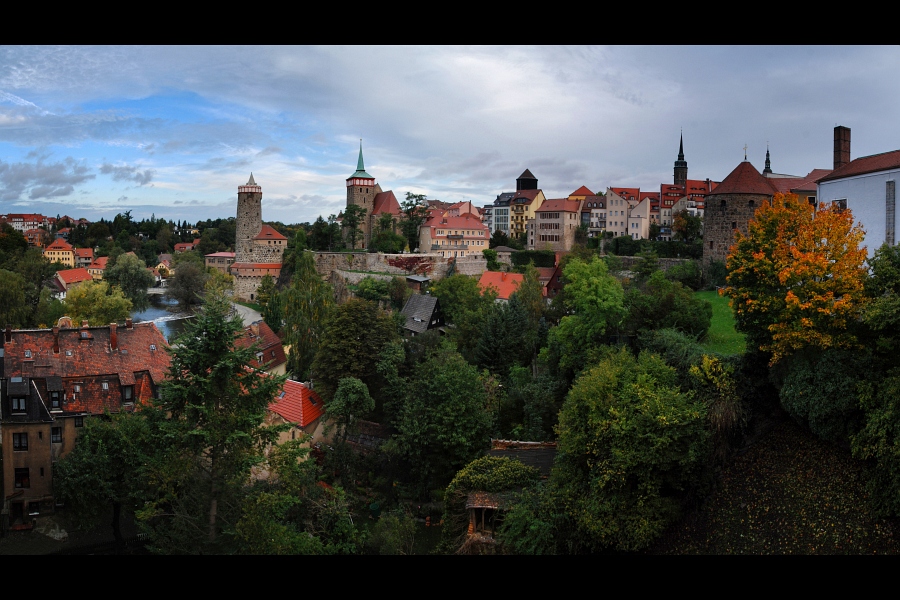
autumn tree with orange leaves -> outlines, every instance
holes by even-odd
[[[730,296],[737,329],[748,335],[748,343],[771,354],[771,364],[803,348],[851,348],[859,346],[853,328],[866,300],[862,289],[867,276],[865,247],[859,247],[865,235],[859,224],[854,225],[851,212],[832,204],[818,210],[793,194],[776,194],[772,201],[763,203],[749,224],[747,236],[739,233],[727,259],[728,272],[726,294]]]

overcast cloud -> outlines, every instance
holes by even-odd
[[[137,219],[151,215],[193,220],[230,216],[236,203],[236,190],[252,173],[263,188],[263,219],[299,223],[337,212],[345,202],[344,180],[354,171],[361,137],[368,171],[401,199],[408,190],[444,200],[470,200],[482,206],[515,186],[515,178],[528,167],[549,197],[562,197],[584,184],[596,192],[611,186],[638,186],[651,190],[670,180],[682,130],[690,178],[722,180],[742,159],[746,144],[750,161],[760,170],[768,143],[776,172],[800,175],[832,165],[832,128],[839,124],[852,128],[852,157],[898,149],[898,98],[900,51],[894,47],[347,47],[13,47],[0,47],[0,213],[57,206],[52,201],[66,199],[67,210],[95,218],[130,208]]]

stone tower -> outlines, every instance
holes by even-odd
[[[683,143],[683,133],[680,138],[680,142],[679,151],[677,159],[674,163],[674,176],[673,185],[686,185],[688,170],[687,162],[684,158]]]
[[[771,201],[777,190],[768,178],[764,177],[751,163],[745,160],[738,165],[705,199],[704,223],[703,268],[707,270],[711,261],[720,261],[725,262],[731,247],[735,241],[735,235],[738,230],[745,236],[748,232],[748,224],[764,201]]]
[[[238,197],[236,222],[235,263],[253,262],[253,241],[262,228],[261,213],[261,205],[262,195],[261,186],[257,185],[251,172],[249,181],[244,185],[238,187]]]

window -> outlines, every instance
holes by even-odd
[[[109,385],[107,381],[103,381],[101,385],[104,391],[109,389]]]
[[[61,395],[59,391],[50,391],[50,396],[51,410],[61,410]]]
[[[25,489],[30,488],[29,468],[15,468],[14,473],[15,482],[14,486],[18,489]]]
[[[51,443],[62,443],[62,427],[51,427]]]
[[[80,393],[81,391],[81,387],[79,384],[75,384],[74,387],[74,392],[76,393]]]
[[[84,418],[80,416],[76,416],[74,419],[74,427],[79,428],[84,426]]]
[[[11,397],[11,409],[12,413],[25,413],[26,411],[25,397]]]
[[[843,211],[847,209],[847,199],[838,199],[834,201],[835,208],[839,211]]]
[[[28,512],[29,516],[35,516],[40,515],[40,502],[29,502],[28,507]]]
[[[13,433],[13,447],[14,451],[28,451],[28,433]]]
[[[129,403],[133,402],[133,386],[123,386],[122,391],[123,403]]]

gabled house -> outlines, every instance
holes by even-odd
[[[484,271],[479,281],[479,286],[483,293],[487,290],[492,288],[497,291],[497,302],[504,302],[508,301],[511,295],[515,292],[519,285],[524,279],[524,275],[517,273]]]
[[[102,257],[98,257],[86,268],[96,282],[102,280],[108,261],[108,257],[104,256]]]
[[[166,375],[169,364],[165,338],[152,322],[133,324],[129,318],[123,327],[113,324],[102,327],[71,327],[71,321],[62,320],[62,325],[48,329],[4,331],[0,368],[0,437],[4,442],[2,446],[3,470],[0,486],[8,520],[3,526],[29,526],[32,517],[54,511],[52,465],[72,449],[85,418],[110,412],[130,411],[157,395],[157,387]]]
[[[281,340],[265,322],[261,320],[252,323],[243,329],[235,344],[237,348],[248,348],[254,343],[258,343],[259,347],[256,354],[256,359],[250,363],[251,367],[262,370],[274,375],[286,375],[286,357]]]
[[[57,238],[44,249],[43,257],[51,263],[58,262],[71,268],[75,268],[75,251],[74,247],[63,239]]]
[[[92,248],[75,248],[75,267],[88,268],[94,259],[94,253]]]
[[[93,281],[92,275],[84,268],[71,269],[61,270],[56,273],[56,278],[55,283],[61,291],[61,296],[64,297],[73,288],[85,282]]]
[[[311,390],[306,384],[288,379],[279,393],[268,408],[268,414],[265,420],[267,425],[290,424],[290,429],[279,434],[279,444],[307,435],[311,436],[309,444],[325,440],[324,429],[325,424],[324,413],[324,403],[315,391]]]
[[[445,319],[437,297],[428,295],[412,294],[400,313],[407,319],[404,327],[408,335],[413,336],[423,333],[431,329],[436,329],[445,325]]]

